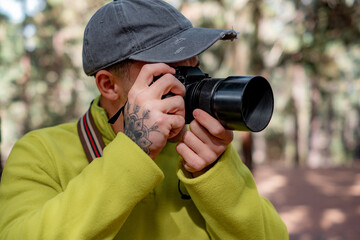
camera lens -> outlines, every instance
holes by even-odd
[[[270,85],[266,79],[260,76],[238,76],[219,79],[206,78],[199,82],[187,86],[185,99],[186,121],[188,124],[192,119],[192,112],[196,107],[204,110],[219,120],[227,129],[256,132],[262,131],[268,124],[272,116],[274,105],[274,100],[272,90]]]
[[[213,96],[212,103],[212,110],[215,116],[225,125],[230,129],[257,132],[261,131],[269,124],[273,112],[274,100],[271,86],[265,78],[258,76],[253,77],[229,77],[220,82]]]
[[[193,119],[193,111],[197,108],[202,109],[220,121],[225,128],[235,130],[257,132],[262,131],[269,123],[271,119],[274,107],[274,99],[272,90],[270,84],[264,77],[258,76],[233,76],[225,78],[212,78],[205,74],[197,67],[177,67],[175,76],[183,83],[186,88],[186,92],[184,97],[185,103],[185,122],[190,123]]]

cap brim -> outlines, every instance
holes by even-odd
[[[227,40],[232,40],[237,37],[237,33],[233,30],[227,30],[204,28],[189,28],[153,47],[149,48],[137,53],[130,56],[129,58],[134,60],[150,62],[159,62],[170,63],[182,61],[198,55],[200,54],[214,44],[218,39]]]

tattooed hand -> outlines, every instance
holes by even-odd
[[[185,87],[173,75],[176,71],[166,64],[160,63],[154,64],[145,64],[142,68],[134,84],[128,94],[128,101],[125,110],[125,122],[124,133],[130,138],[153,159],[157,156],[165,145],[168,139],[174,137],[181,131],[185,124],[185,113],[183,97],[185,93]],[[162,96],[172,91],[175,96],[163,99]],[[152,83],[154,76],[164,75],[155,82]]]
[[[140,106],[136,105],[134,106],[133,111],[132,113],[129,112],[130,106],[130,104],[127,104],[127,106],[126,110],[128,113],[126,116],[126,121],[125,119],[126,126],[125,131],[124,129],[125,134],[129,137],[146,152],[148,153],[149,149],[152,144],[152,143],[149,138],[149,133],[154,131],[159,133],[158,128],[156,121],[150,128],[143,122],[148,119],[149,119],[150,111],[151,110],[146,110],[142,112],[142,116],[138,116],[138,114],[140,110]]]

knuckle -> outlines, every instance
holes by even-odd
[[[189,172],[195,172],[191,166],[190,166],[185,162],[184,161],[183,165],[185,169]]]
[[[147,91],[141,91],[143,92],[139,92],[136,96],[136,100],[141,103],[145,102],[144,103],[151,101],[150,100],[150,99],[147,93],[145,92]]]
[[[198,124],[197,125],[197,121],[194,120],[190,122],[189,126],[190,130],[192,130],[196,128]]]
[[[172,74],[168,73],[166,73],[166,75],[165,73],[163,77],[166,78],[166,79],[169,83],[170,81],[174,82],[176,79]]]
[[[185,124],[185,120],[184,116],[180,116],[182,117],[178,117],[179,124],[180,126],[184,126]],[[185,115],[184,113],[183,115]]]
[[[183,135],[182,139],[183,139],[184,142],[189,142],[189,141],[191,137],[190,134],[191,136],[191,132],[190,131],[186,131]]]
[[[206,162],[211,162],[217,159],[218,155],[217,154],[217,150],[216,152],[214,151],[206,151],[204,155],[204,160],[205,158]]]
[[[228,145],[222,145],[220,146],[219,146],[216,148],[214,153],[216,154],[216,159],[226,150],[227,146]]]
[[[173,96],[173,98],[180,107],[186,106],[185,105],[185,103],[183,97],[178,95],[174,95],[176,96]]]
[[[179,128],[185,125],[185,119],[183,117],[175,115],[167,115],[167,117],[171,119],[171,127],[174,128]]]
[[[180,79],[178,79],[173,75],[169,74],[171,77],[171,81],[172,79],[173,84],[176,84],[183,87],[185,86],[178,80]]]
[[[199,171],[206,167],[206,162],[201,159],[194,156],[190,157],[186,158],[188,159],[184,159],[184,160],[190,171],[190,172],[194,172]]]
[[[205,168],[206,167],[206,163],[203,161],[196,160],[198,161],[193,161],[191,165],[192,169],[195,171],[199,171]]]
[[[227,143],[229,143],[233,141],[234,137],[234,135],[232,131],[229,131],[228,137],[227,141],[228,139]]]
[[[176,100],[176,104],[173,109],[172,112],[176,113],[176,114],[181,116],[184,117],[185,117],[185,108],[184,104],[185,105],[181,97],[180,96],[177,102]]]
[[[167,124],[168,120],[168,117],[164,114],[157,114],[153,117],[155,117],[156,120],[157,118],[158,125],[162,126],[166,124]]]
[[[179,151],[181,151],[183,148],[184,143],[180,142],[176,145],[176,150]]]
[[[222,136],[224,134],[225,130],[223,127],[218,126],[213,128],[212,127],[211,133],[215,136]]]
[[[177,152],[180,154],[182,154],[185,149],[185,144],[180,142],[176,147]]]
[[[146,64],[142,67],[142,71],[146,72],[150,72],[152,68],[153,67],[149,64]]]
[[[136,91],[132,88],[128,93],[128,97],[127,95],[128,99],[134,99],[136,95]]]

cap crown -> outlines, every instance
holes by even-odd
[[[133,55],[155,46],[177,34],[187,29],[192,28],[191,22],[172,6],[165,2],[160,0],[120,0],[109,3],[98,10],[89,21],[85,29],[83,43],[83,67],[86,74],[91,75],[102,69],[126,59]]]

